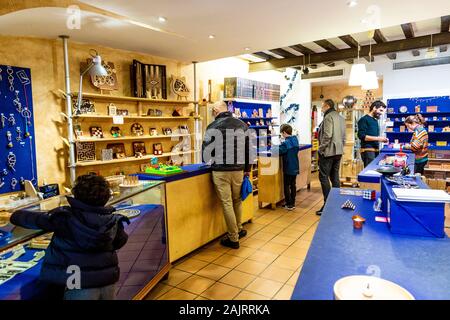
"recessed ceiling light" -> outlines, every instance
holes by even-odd
[[[350,0],[352,1],[348,1],[347,4],[348,7],[352,8],[358,5],[358,2],[355,0]]]
[[[248,47],[245,47],[244,50],[246,51],[250,51],[252,49]]]
[[[159,17],[158,18],[159,22],[163,23],[166,22],[167,22],[167,18],[166,18],[162,16],[161,16]]]
[[[215,39],[215,35],[209,35],[209,39]]]

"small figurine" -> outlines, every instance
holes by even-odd
[[[259,114],[257,110],[255,108],[252,113],[252,118],[259,118]]]
[[[242,113],[242,118],[248,118],[248,114],[244,111]]]

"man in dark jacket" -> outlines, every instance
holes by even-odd
[[[296,180],[299,173],[299,160],[298,156],[299,150],[299,145],[298,138],[292,135],[293,130],[291,126],[287,124],[283,124],[280,129],[281,134],[285,140],[278,148],[278,150],[275,148],[274,152],[278,152],[279,155],[282,156],[283,164],[283,177],[284,185],[285,203],[284,208],[291,211],[295,209],[295,200],[297,192],[296,185]]]
[[[379,152],[379,146],[380,142],[387,143],[388,139],[384,137],[380,136],[380,130],[378,122],[381,116],[386,110],[386,105],[381,101],[375,101],[370,107],[369,113],[361,118],[358,122],[358,137],[361,142],[361,147],[360,151],[363,162],[365,168],[378,156]]]
[[[319,128],[319,148],[318,152],[319,156],[319,178],[321,185],[324,198],[324,204],[321,209],[316,212],[317,215],[321,215],[326,201],[330,191],[331,187],[338,188],[340,187],[340,163],[344,151],[345,139],[345,120],[336,110],[333,100],[329,99],[322,103],[322,111],[324,114],[324,118]]]
[[[123,222],[130,223],[127,217],[113,214],[114,208],[105,206],[112,195],[108,183],[103,177],[90,175],[79,177],[72,191],[75,198],[67,197],[70,206],[59,207],[49,212],[22,210],[14,212],[10,219],[13,224],[30,229],[39,229],[49,232],[55,232],[46,252],[41,271],[40,280],[51,285],[65,287],[64,299],[71,300],[112,300],[115,296],[115,283],[119,280],[120,272],[116,251],[126,244],[128,237],[124,230]],[[73,288],[70,282],[71,272],[80,270],[79,279],[80,286]]]
[[[235,249],[239,249],[239,239],[245,236],[247,232],[242,227],[242,211],[241,190],[244,174],[248,176],[251,168],[250,161],[250,152],[248,130],[248,126],[242,121],[233,117],[232,113],[228,111],[227,106],[223,101],[214,105],[213,112],[216,118],[207,128],[202,147],[204,161],[211,164],[213,181],[219,198],[220,198],[228,231],[228,235],[220,241],[222,245]]]

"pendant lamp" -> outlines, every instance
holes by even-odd
[[[365,64],[359,63],[355,64],[353,64],[350,72],[350,76],[348,85],[351,86],[360,86],[362,85],[365,78],[366,71],[366,67]],[[358,63],[359,61],[360,47],[358,43]]]
[[[361,85],[362,90],[371,90],[378,89],[379,87],[376,71],[367,71],[364,77],[363,81],[362,86]],[[371,41],[370,39],[370,41],[370,45],[369,58],[370,64],[372,60]]]
[[[367,72],[366,72],[362,86],[362,89],[365,90],[371,90],[378,89],[379,87],[378,80],[377,76],[376,71],[369,71]]]

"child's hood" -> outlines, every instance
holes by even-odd
[[[90,250],[106,250],[112,246],[112,243],[117,233],[118,225],[125,218],[120,215],[112,214],[116,210],[112,207],[95,207],[89,206],[73,198],[68,197],[68,201],[72,209],[72,214],[68,226],[73,236],[73,240],[82,248]]]
[[[299,147],[299,144],[297,136],[290,136],[286,138],[285,142],[287,146],[289,149],[292,148]]]

